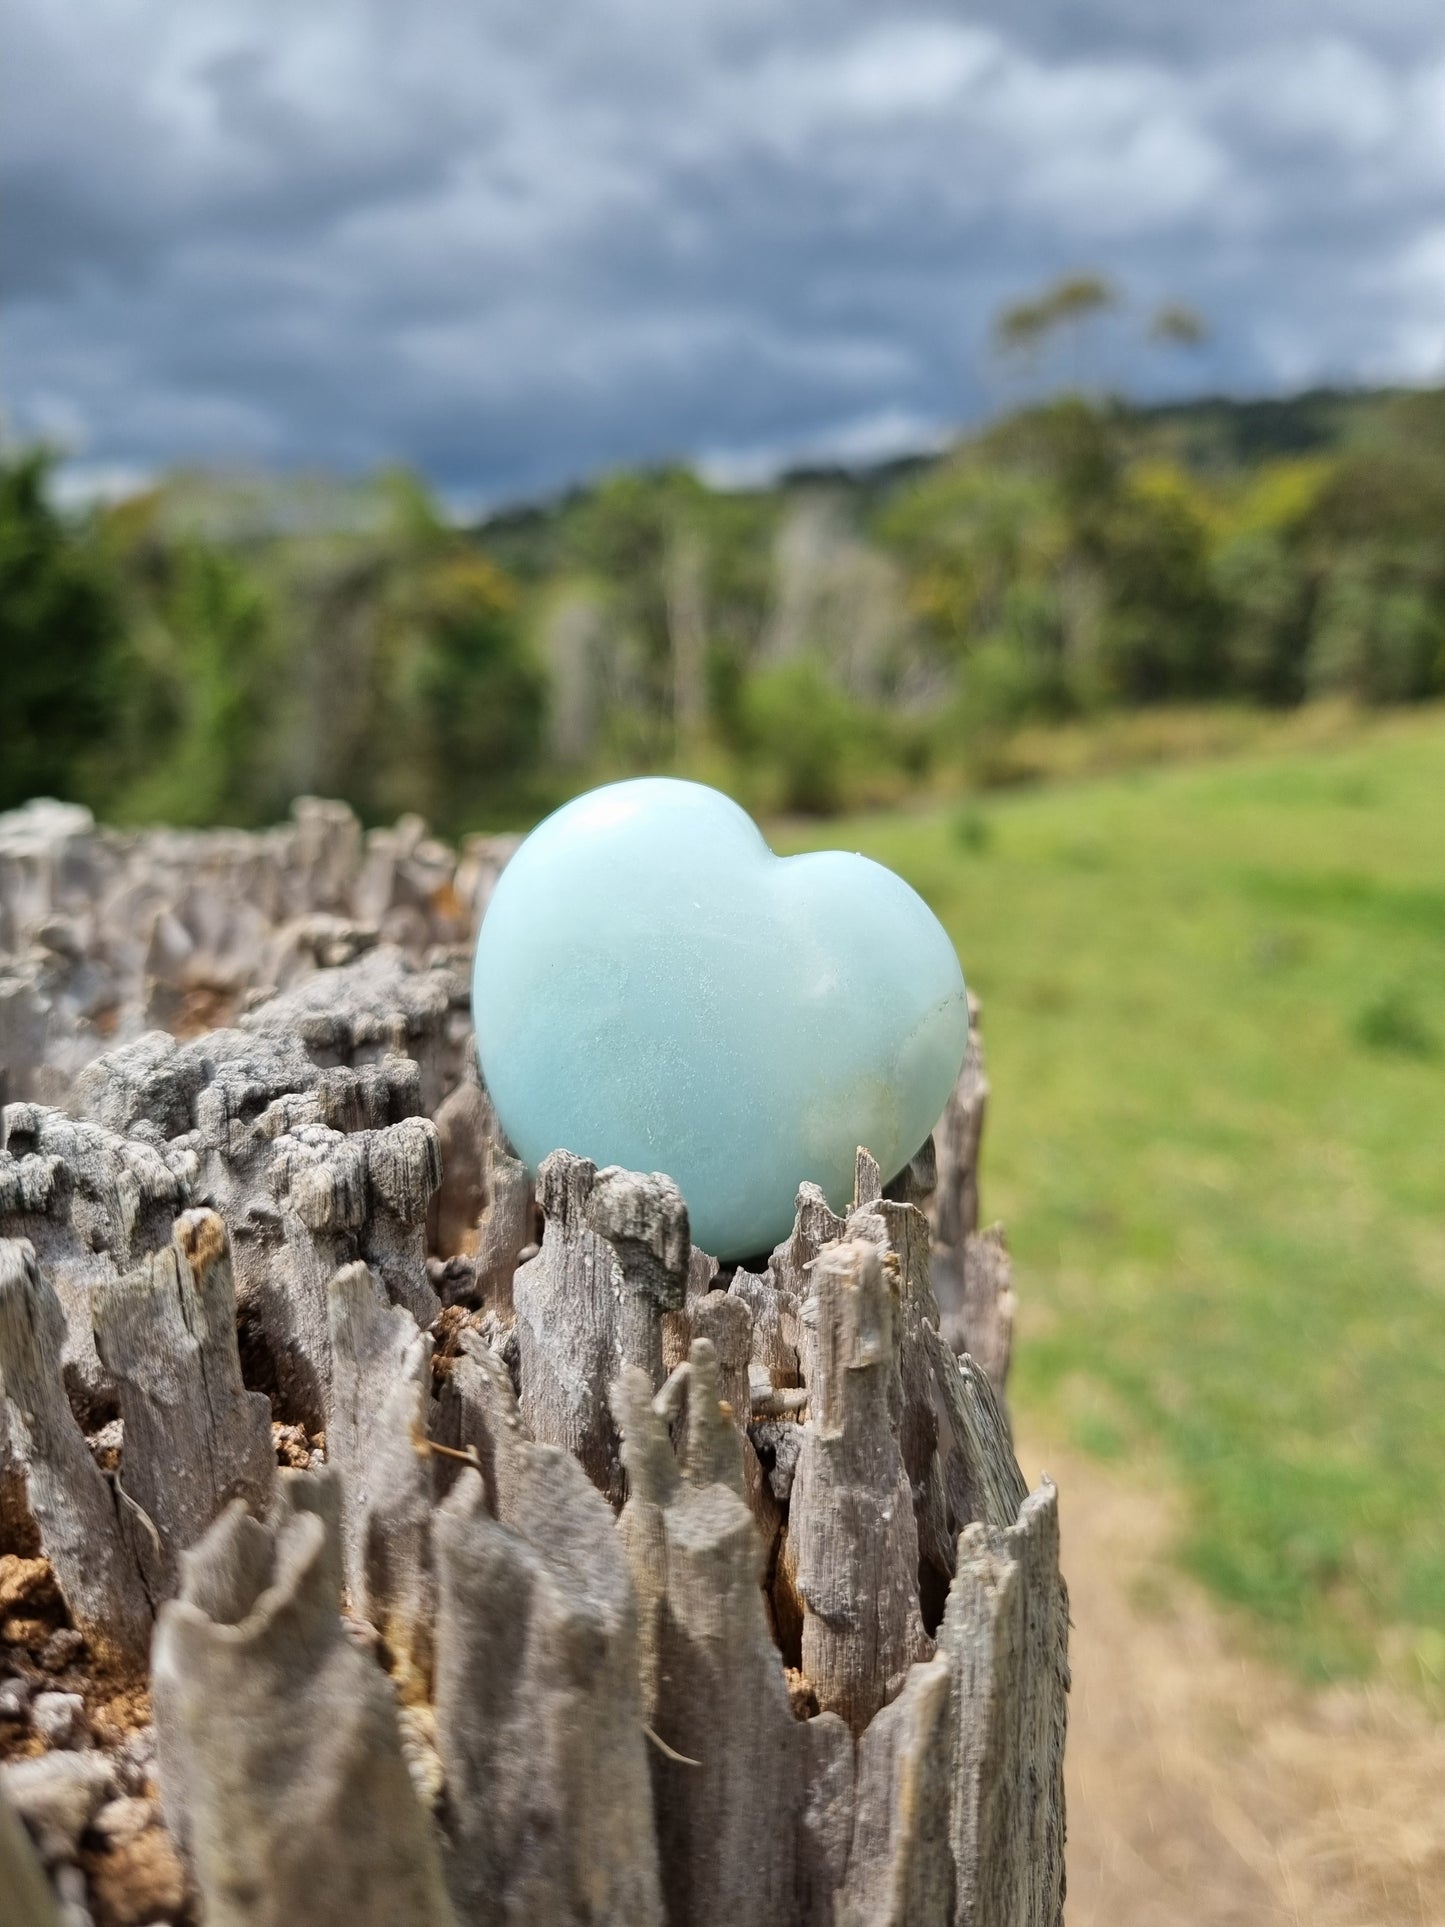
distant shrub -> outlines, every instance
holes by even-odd
[[[134,629],[125,683],[124,720],[135,774],[123,794],[124,814],[188,824],[258,821],[285,808],[287,784],[277,765],[277,731],[273,680],[280,656],[274,600],[252,569],[226,550],[189,538],[166,555],[164,575],[152,592],[150,632]],[[136,644],[143,634],[148,646],[143,652]]]
[[[971,855],[983,855],[990,847],[993,840],[992,825],[987,815],[975,806],[966,804],[956,812],[950,824],[951,836],[956,846]]]
[[[1311,662],[1311,681],[1318,690],[1345,693],[1371,705],[1417,700],[1437,691],[1445,678],[1445,603],[1425,582],[1404,577],[1365,558],[1352,558],[1337,571],[1322,600]]]
[[[1027,644],[1018,634],[992,637],[980,643],[970,654],[962,672],[960,715],[965,739],[974,739],[995,730],[1015,728],[1041,716],[1061,717],[1069,709],[1058,660]]]
[[[1415,996],[1407,986],[1395,985],[1381,990],[1361,1007],[1355,1018],[1354,1033],[1357,1041],[1370,1050],[1417,1059],[1432,1059],[1440,1053],[1440,1041],[1421,1009]]]
[[[754,673],[742,691],[739,722],[744,753],[762,778],[772,806],[791,813],[822,815],[835,813],[869,787],[869,769],[892,762],[892,747],[883,721],[839,689],[816,659],[805,657]]]

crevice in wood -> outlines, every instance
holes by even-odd
[[[429,1414],[433,1342],[403,1305],[388,1304],[381,1280],[366,1263],[356,1262],[337,1270],[327,1289],[333,1380],[327,1428],[327,1461],[339,1475],[345,1575],[352,1608],[375,1627],[385,1644],[398,1687],[405,1701],[425,1700],[430,1682],[436,1602],[431,1535],[432,1473],[417,1442],[424,1441]]]
[[[848,1215],[848,1234],[875,1243],[884,1255],[885,1271],[894,1289],[897,1321],[896,1370],[891,1386],[900,1447],[912,1497],[918,1540],[918,1588],[927,1626],[936,1628],[954,1566],[954,1529],[948,1518],[937,1451],[938,1431],[931,1366],[924,1344],[924,1328],[938,1325],[939,1311],[932,1287],[928,1225],[921,1211],[912,1205],[882,1198],[869,1205],[860,1205]]]
[[[24,1482],[25,1502],[72,1619],[98,1661],[124,1671],[143,1668],[150,1638],[152,1603],[135,1556],[131,1534],[113,1490],[95,1464],[67,1400],[61,1363],[65,1321],[57,1294],[38,1267],[33,1247],[26,1241],[0,1240],[0,1375],[10,1452]]]
[[[149,1530],[130,1509],[122,1517],[150,1598],[160,1601],[176,1590],[178,1555],[192,1545],[233,1498],[260,1516],[269,1506],[276,1472],[267,1399],[243,1387],[236,1335],[235,1299],[225,1225],[211,1210],[192,1210],[175,1220],[172,1241],[141,1268],[95,1294],[92,1303],[98,1352],[117,1384],[124,1431],[122,1465],[125,1493],[149,1523]]]

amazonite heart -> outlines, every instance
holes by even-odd
[[[481,1070],[507,1136],[533,1172],[553,1149],[565,1148],[597,1163],[671,1174],[686,1197],[694,1243],[724,1260],[765,1252],[789,1233],[800,1182],[815,1180],[836,1209],[852,1198],[856,1147],[867,1145],[891,1179],[924,1141],[940,1116],[964,1058],[968,1026],[965,984],[950,938],[920,897],[894,873],[861,855],[833,852],[777,858],[745,812],[716,790],[679,780],[648,777],[589,792],[550,816],[527,838],[499,878],[478,939],[472,1000]]]

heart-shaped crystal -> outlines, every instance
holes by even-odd
[[[694,1243],[726,1260],[765,1252],[789,1232],[799,1183],[815,1180],[838,1209],[851,1198],[856,1147],[867,1146],[891,1179],[923,1142],[941,1113],[965,1055],[968,1021],[964,980],[950,939],[922,899],[891,870],[844,851],[777,858],[747,814],[719,791],[677,779],[645,778],[596,789],[558,810],[528,837],[499,879],[477,942],[473,1002],[480,1066],[505,1132],[531,1169],[559,1147],[605,1164],[671,1174],[687,1199]]]

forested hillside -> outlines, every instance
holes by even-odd
[[[823,812],[920,787],[1005,780],[1016,730],[1131,707],[1220,700],[1281,707],[1333,692],[1366,704],[1406,703],[1445,691],[1445,393],[1319,394],[1283,401],[1207,401],[1150,411],[1068,397],[1017,413],[935,456],[859,472],[799,471],[762,490],[722,490],[682,467],[610,475],[565,497],[457,527],[414,477],[392,472],[364,482],[178,474],[123,504],[70,518],[51,506],[44,453],[11,450],[0,474],[0,638],[8,696],[0,717],[0,807],[41,791],[84,800],[113,819],[265,822],[302,789],[344,796],[370,818],[417,808],[446,831],[532,815],[589,780],[643,768],[674,768],[727,784],[757,808]]]

